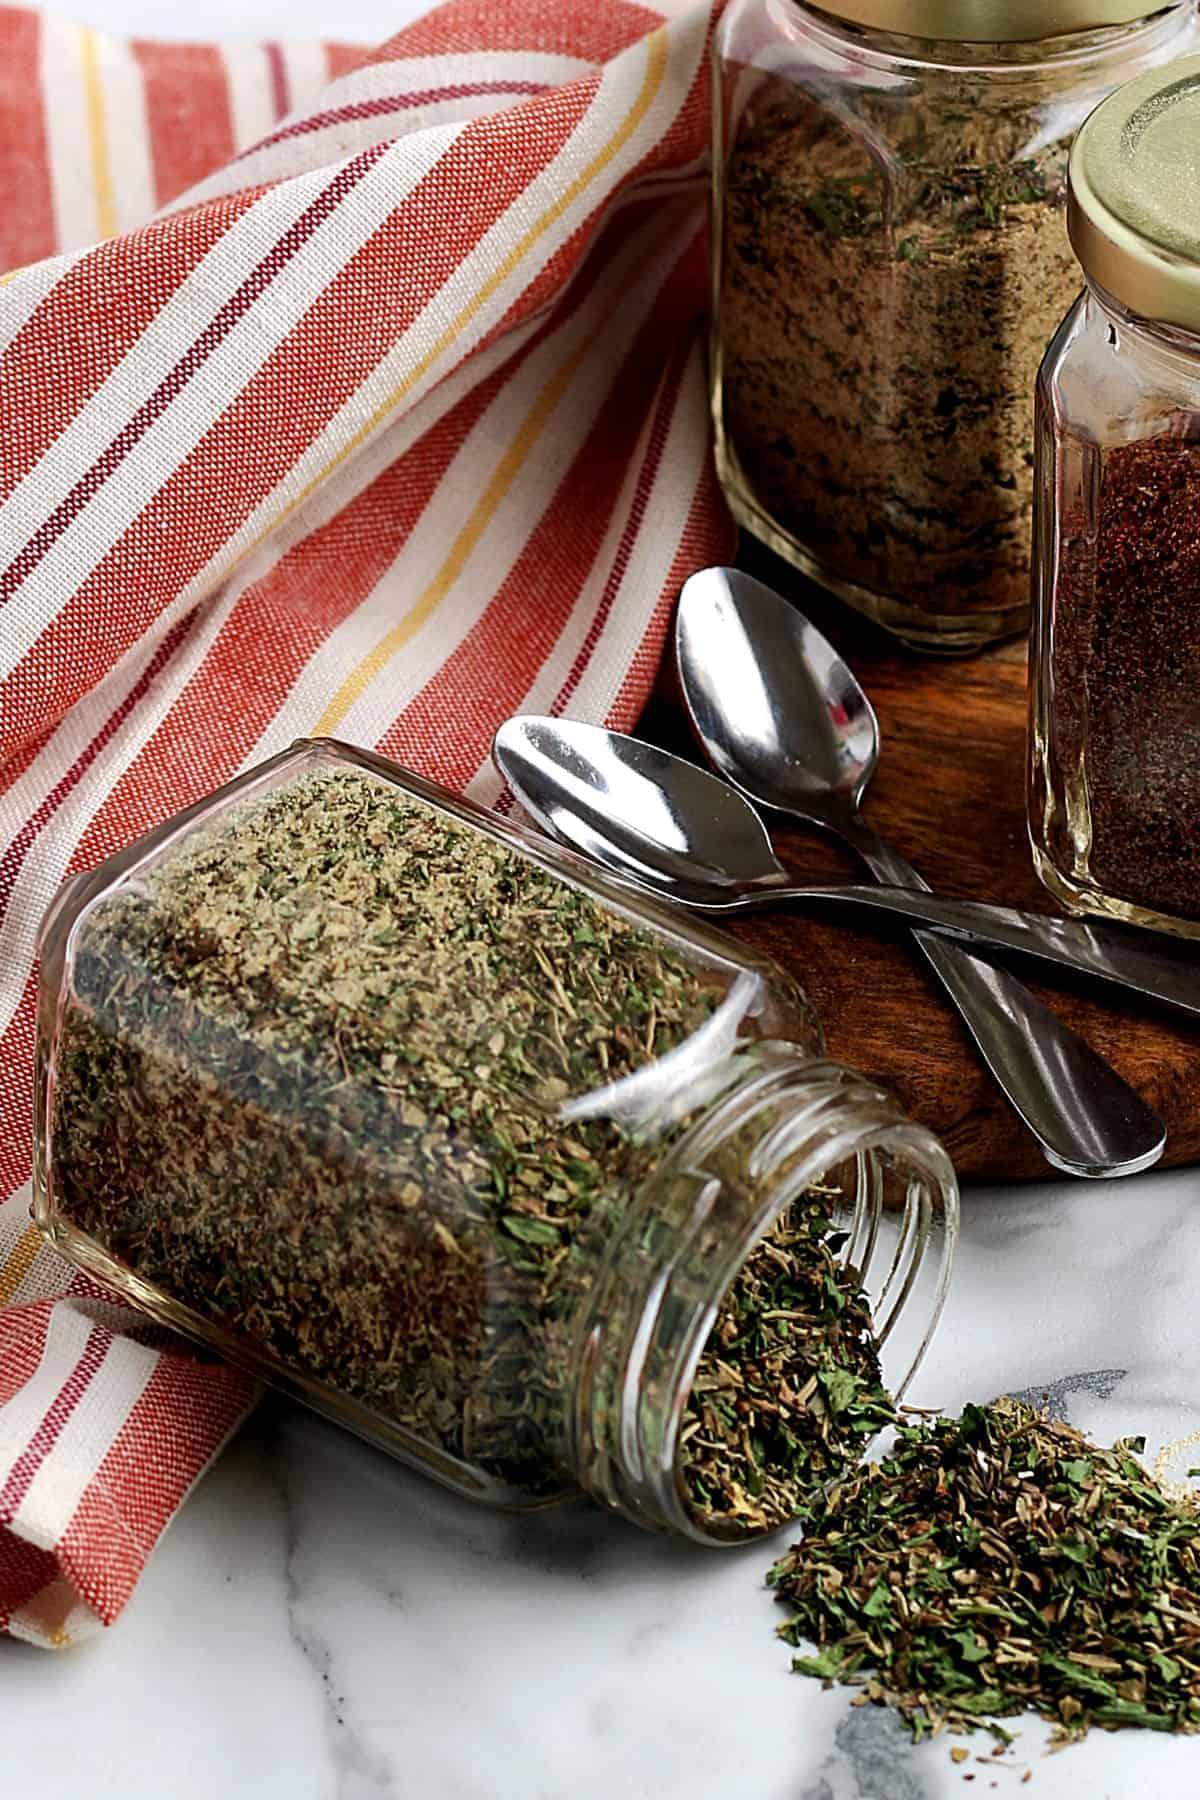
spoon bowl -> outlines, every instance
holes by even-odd
[[[865,692],[837,650],[804,616],[756,579],[735,568],[709,568],[691,577],[683,589],[676,630],[676,650],[685,700],[696,733],[711,764],[725,777],[761,804],[823,817],[831,804],[856,811],[877,766],[880,744],[878,719]]]
[[[771,890],[788,880],[758,815],[734,788],[690,763],[638,740],[580,722],[530,715],[511,718],[497,732],[492,753],[501,773],[542,828],[614,873],[653,888],[666,897],[696,908],[715,905],[751,890]]]

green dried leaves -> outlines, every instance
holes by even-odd
[[[686,1457],[683,1478],[692,1511],[704,1525],[739,1521],[750,1530],[769,1530],[804,1515],[816,1488],[856,1465],[868,1442],[895,1417],[894,1406],[881,1384],[870,1311],[856,1270],[836,1258],[828,1197],[809,1193],[795,1203],[751,1254],[725,1297],[699,1367],[685,1415],[682,1440]]]
[[[512,850],[376,778],[340,769],[301,777],[209,824],[130,893],[118,892],[91,912],[82,931],[59,1063],[53,1143],[57,1192],[64,1214],[155,1287],[281,1370],[525,1494],[541,1497],[570,1485],[564,1417],[575,1372],[575,1318],[604,1246],[688,1122],[678,1120],[654,1141],[600,1117],[564,1124],[559,1103],[630,1075],[683,1042],[709,1019],[726,992],[727,974],[625,920]],[[793,1518],[813,1484],[842,1471],[889,1415],[855,1274],[838,1263],[825,1199],[806,1197],[757,1250],[727,1297],[687,1412],[690,1496],[698,1516],[753,1531]],[[748,1206],[743,1142],[713,1171]],[[647,1230],[675,1249],[671,1194],[661,1191]]]
[[[917,1735],[943,1725],[969,1730],[991,1719],[1031,1710],[1054,1722],[1062,1739],[1081,1737],[1093,1725],[1191,1732],[1200,1728],[1200,1514],[1165,1493],[1135,1459],[1133,1439],[1103,1450],[1028,1405],[1004,1399],[989,1407],[968,1406],[959,1418],[902,1427],[891,1455],[813,1501],[804,1539],[777,1563],[767,1579],[793,1615],[780,1632],[790,1644],[816,1643],[820,1654],[795,1658],[797,1672],[863,1685],[869,1698],[895,1707]]]
[[[373,776],[337,769],[297,779],[204,828],[133,893],[115,895],[91,913],[82,936],[60,1059],[53,1151],[63,1212],[149,1282],[268,1358],[524,1491],[551,1491],[569,1479],[556,1463],[572,1314],[585,1264],[578,1238],[628,1201],[658,1154],[604,1119],[564,1128],[556,1103],[631,1073],[681,1043],[713,1014],[726,980],[509,849]]]

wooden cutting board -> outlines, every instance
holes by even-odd
[[[865,805],[868,817],[940,890],[1050,912],[1058,910],[1033,873],[1025,822],[1025,644],[1012,643],[970,659],[934,660],[909,655],[773,559],[753,551],[742,563],[795,599],[837,646],[865,685],[880,718],[883,754]],[[1038,1150],[992,1082],[956,1015],[903,937],[872,936],[867,930],[784,912],[754,916],[733,926],[735,934],[769,953],[801,981],[823,1020],[830,1056],[886,1083],[910,1111],[940,1134],[963,1180],[1043,1179],[1051,1175]],[[1116,999],[1114,991],[1055,977],[1053,985],[1024,965],[1029,985],[1112,1062],[1165,1119],[1169,1133],[1164,1167],[1200,1162],[1200,1023]],[[798,880],[861,879],[853,857],[815,832],[800,827],[776,833],[776,851]],[[692,754],[669,674],[647,721],[646,735]]]

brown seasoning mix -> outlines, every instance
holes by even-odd
[[[722,430],[751,497],[831,575],[931,614],[1021,613],[1027,608],[1032,497],[1034,384],[1043,350],[1080,285],[1064,222],[1067,144],[1020,155],[1034,122],[1023,116],[979,119],[921,109],[915,141],[897,148],[887,180],[866,149],[787,84],[768,83],[743,119],[726,169],[719,320]]]

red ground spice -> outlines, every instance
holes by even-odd
[[[1114,897],[1182,918],[1200,918],[1200,443],[1175,434],[1117,447],[1105,456],[1094,541],[1083,534],[1067,538],[1058,588],[1056,674],[1065,730],[1058,756],[1074,740],[1082,744],[1092,823],[1091,873],[1098,886]]]

